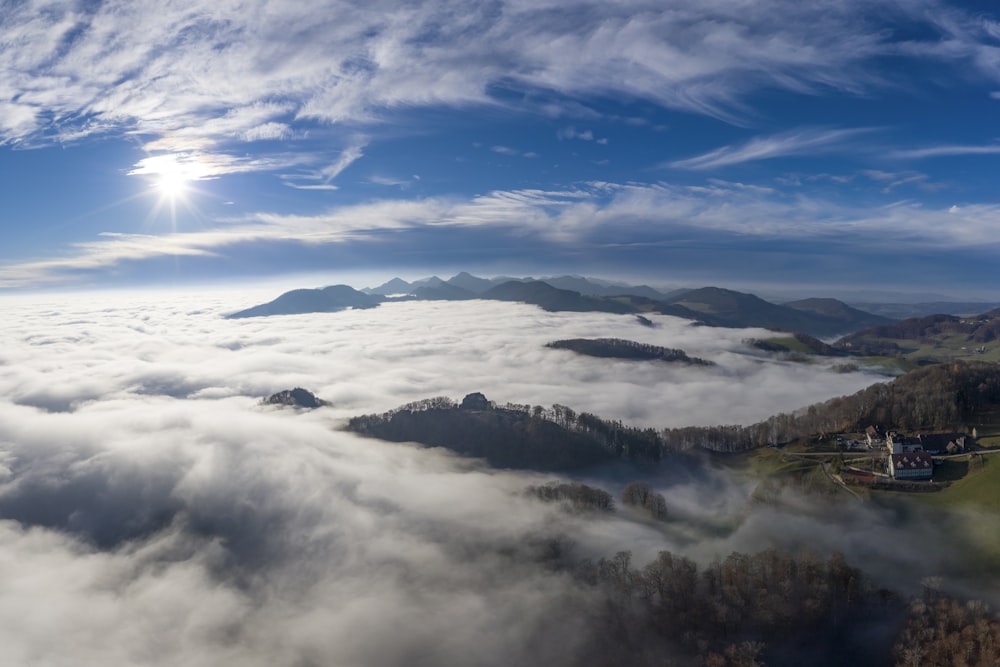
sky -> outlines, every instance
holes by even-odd
[[[810,3],[781,0],[640,1],[359,2],[258,0],[3,0],[0,19],[0,290],[264,283],[365,284],[466,270],[478,275],[571,273],[673,286],[714,285],[856,297],[875,294],[990,298],[1000,276],[996,167],[1000,158],[1000,11],[993,3],[928,0],[850,0]]]

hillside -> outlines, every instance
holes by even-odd
[[[647,460],[658,460],[662,450],[659,436],[651,429],[642,430],[626,427],[617,422],[608,422],[587,413],[577,413],[563,406],[553,406],[551,410],[525,405],[496,406],[480,393],[467,395],[459,405],[444,396],[412,403],[380,415],[366,415],[352,418],[346,428],[357,433],[394,442],[416,442],[430,446],[443,447],[463,455],[482,458],[496,467],[542,470],[565,470],[590,466],[620,458]]]
[[[575,291],[559,289],[540,281],[522,282],[510,281],[487,290],[480,297],[484,299],[520,302],[536,305],[548,311],[632,313],[637,311],[633,306],[619,301],[585,296]]]
[[[706,287],[684,293],[665,303],[674,308],[678,307],[697,314],[699,319],[712,326],[740,327],[760,327],[788,331],[796,331],[815,336],[829,336],[855,330],[859,327],[854,322],[856,318],[874,317],[843,304],[839,307],[834,307],[835,299],[811,299],[796,303],[807,305],[799,308],[771,303],[751,294],[715,287]],[[657,308],[659,312],[684,316],[682,311]]]
[[[840,348],[827,344],[816,338],[805,334],[796,332],[790,335],[761,339],[747,339],[742,341],[751,346],[767,352],[786,353],[801,355],[830,356],[837,357],[847,356],[848,352]]]
[[[957,361],[914,370],[887,383],[878,383],[849,396],[840,397],[790,413],[775,415],[765,421],[750,425],[728,425],[671,429],[664,432],[664,440],[667,447],[681,449],[697,447],[718,451],[740,451],[823,433],[862,431],[872,424],[888,429],[936,431],[961,430],[977,415],[996,408],[1000,403],[1000,365],[994,363]]]
[[[389,300],[455,300],[480,299],[519,302],[536,305],[548,311],[635,313],[655,312],[690,320],[704,325],[730,328],[759,327],[818,336],[826,336],[853,331],[867,323],[888,321],[832,299],[809,299],[795,303],[796,307],[771,303],[754,295],[716,287],[676,291],[666,295],[644,285],[632,286],[603,283],[576,276],[565,276],[548,279],[563,286],[570,285],[580,289],[566,289],[541,280],[503,278],[485,279],[462,272],[446,281],[435,276],[410,283],[397,277],[377,287],[357,291],[345,285],[337,285],[317,290],[296,290],[284,294],[273,301],[233,314],[228,317],[246,317],[317,312],[331,312],[348,308],[368,308]]]
[[[546,347],[557,349],[565,349],[587,356],[633,360],[658,361],[707,366],[714,365],[713,362],[696,357],[690,357],[683,350],[644,344],[629,340],[609,338],[599,338],[597,339],[571,339],[559,340],[548,343]]]
[[[382,302],[382,298],[365,294],[346,285],[334,285],[318,289],[299,289],[286,292],[270,302],[227,315],[227,319],[323,312],[334,312],[350,308],[374,308]]]
[[[579,292],[583,295],[609,297],[624,295],[630,295],[639,296],[659,301],[666,298],[666,294],[647,285],[629,285],[601,282],[578,276],[543,277],[541,280],[555,287]]]
[[[416,299],[423,300],[465,300],[477,298],[476,294],[464,288],[446,282],[439,285],[425,286],[420,286],[413,290],[412,294]]]
[[[867,328],[842,338],[836,342],[836,346],[854,355],[901,357],[919,363],[931,363],[960,358],[976,358],[992,361],[1000,360],[1000,310],[993,310],[982,314],[965,318],[952,315],[940,314],[908,319],[898,322]]]
[[[462,272],[447,280],[446,283],[450,286],[464,290],[472,294],[477,295],[482,293],[491,288],[495,283],[490,280],[474,276],[466,272]]]
[[[809,298],[785,303],[783,305],[794,309],[819,315],[843,323],[845,330],[853,331],[862,328],[882,325],[894,322],[892,318],[881,316],[855,308],[839,300],[830,298]]]
[[[910,318],[916,318],[938,314],[946,314],[966,317],[992,310],[1000,307],[1000,303],[994,302],[928,301],[930,302],[904,303],[853,302],[853,306],[867,312],[898,320]]]

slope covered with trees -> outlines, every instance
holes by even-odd
[[[279,315],[301,314],[320,312],[334,312],[350,308],[373,308],[379,305],[381,298],[365,294],[346,285],[333,285],[319,289],[300,289],[287,292],[272,301],[230,314],[226,318],[233,319]]]
[[[666,294],[644,285],[636,286],[605,284],[574,276],[564,276],[541,280],[509,278],[482,279],[463,272],[446,281],[436,277],[411,282],[395,278],[380,286],[357,291],[345,285],[337,285],[315,290],[295,290],[283,294],[273,301],[232,314],[228,317],[245,317],[316,312],[331,312],[349,307],[362,308],[373,307],[384,301],[413,300],[456,300],[479,299],[518,302],[536,305],[548,311],[628,313],[635,314],[655,312],[692,320],[704,325],[724,327],[761,327],[785,331],[800,331],[811,335],[824,336],[848,332],[886,320],[858,310],[832,299],[810,299],[790,305],[774,304],[751,294],[715,287],[692,290],[677,290]]]
[[[854,355],[877,356],[903,356],[931,361],[947,359],[963,353],[971,354],[977,351],[983,352],[1000,337],[1000,310],[993,310],[979,315],[966,317],[944,314],[938,314],[908,319],[898,322],[867,328],[844,337],[836,342],[837,347]]]
[[[360,416],[349,420],[348,429],[361,434],[395,442],[411,441],[431,446],[443,447],[464,455],[484,458],[492,465],[500,467],[551,470],[580,468],[620,458],[630,460],[658,460],[663,453],[662,440],[655,430],[628,427],[617,421],[608,421],[588,413],[577,413],[568,407],[555,405],[549,410],[539,406],[511,404],[497,406],[480,394],[469,394],[460,405],[444,396],[411,403],[385,413]]]
[[[962,430],[968,417],[987,408],[1000,405],[1000,365],[982,362],[964,362],[960,361],[921,368],[886,383],[878,383],[849,396],[840,397],[790,413],[779,414],[757,424],[667,429],[663,434],[666,447],[679,449],[698,447],[719,451],[740,451],[815,434],[862,430],[870,425],[907,430]]]
[[[682,350],[640,343],[635,341],[613,338],[598,338],[596,339],[566,339],[554,341],[545,345],[549,348],[570,350],[583,355],[605,358],[614,358],[634,360],[653,360],[684,363],[694,365],[713,365],[713,362],[696,357],[690,357]]]
[[[723,667],[778,665],[832,666],[845,664],[888,665],[894,632],[904,612],[903,603],[891,592],[876,589],[863,573],[836,554],[824,559],[812,553],[796,555],[770,550],[754,554],[736,553],[701,568],[692,560],[665,551],[644,566],[633,566],[630,552],[622,551],[613,557],[584,563],[577,568],[579,580],[602,591],[605,598],[602,623],[609,637],[603,640],[618,646],[617,664],[650,665],[672,664]]]
[[[577,291],[559,289],[541,281],[510,281],[491,288],[481,295],[483,299],[521,302],[536,305],[548,311],[631,313],[635,312],[635,308],[626,303],[612,299],[582,295]]]
[[[656,311],[684,316],[677,308],[696,313],[701,321],[712,326],[741,327],[761,327],[786,331],[799,331],[815,336],[828,336],[849,332],[881,319],[841,304],[842,308],[833,308],[831,304],[834,300],[821,300],[823,307],[817,306],[814,300],[799,301],[800,307],[774,304],[751,294],[715,287],[706,287],[688,292],[664,302]]]

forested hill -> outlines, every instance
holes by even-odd
[[[812,299],[780,305],[766,301],[754,295],[716,287],[707,287],[687,292],[665,302],[656,309],[667,314],[685,316],[678,308],[698,314],[704,323],[714,326],[737,327],[761,327],[789,331],[799,331],[815,336],[828,336],[853,331],[876,322],[884,322],[888,320],[858,310],[832,299]]]
[[[978,315],[969,317],[941,314],[912,318],[890,324],[867,328],[838,340],[836,346],[853,354],[876,355],[895,355],[915,351],[922,347],[939,350],[964,345],[973,347],[990,343],[1000,338],[1000,308]]]
[[[510,404],[498,406],[479,393],[467,395],[460,405],[445,396],[408,404],[383,414],[364,415],[350,419],[347,429],[361,434],[395,442],[417,442],[425,445],[443,447],[464,455],[483,458],[496,467],[542,470],[561,470],[585,467],[621,458],[631,460],[658,460],[663,450],[661,439],[654,429],[636,429],[586,413],[578,413],[564,406],[555,405],[550,409],[535,406]]]
[[[378,306],[382,299],[362,293],[346,285],[333,285],[319,289],[298,289],[287,292],[270,302],[227,315],[227,319],[235,319],[278,315],[301,314],[321,312],[335,312],[349,308],[373,308]]]
[[[566,349],[583,355],[604,358],[614,358],[632,360],[660,361],[708,366],[715,364],[711,361],[687,355],[683,350],[646,344],[628,340],[611,338],[599,338],[595,339],[566,339],[549,342],[546,347],[557,349]]]
[[[816,434],[863,430],[870,425],[906,430],[962,430],[969,419],[978,413],[1000,405],[1000,364],[957,361],[918,369],[887,383],[875,384],[852,395],[833,399],[796,412],[776,415],[765,421],[747,426],[739,425],[669,429],[663,432],[665,447],[672,449],[699,447],[719,451],[741,451]]]
[[[576,291],[560,289],[540,281],[523,282],[519,281],[509,281],[492,288],[483,293],[480,298],[492,300],[523,302],[536,305],[549,311],[599,312],[626,313],[636,312],[635,308],[629,304],[611,299],[597,297],[585,296]]]
[[[824,316],[840,322],[848,323],[852,328],[876,326],[894,323],[892,319],[852,307],[841,301],[830,298],[810,298],[783,303],[783,305],[797,310],[809,312]]]

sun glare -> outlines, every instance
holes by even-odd
[[[187,192],[189,179],[182,173],[175,171],[171,172],[169,171],[158,175],[156,183],[156,187],[162,197],[169,200],[175,200],[183,198]]]
[[[197,154],[175,154],[171,153],[146,157],[128,174],[144,176],[149,186],[148,192],[156,195],[154,204],[149,215],[150,223],[164,213],[169,216],[171,227],[176,230],[179,218],[187,218],[200,216],[193,201],[200,192],[196,184],[214,176],[209,163],[204,156]]]

